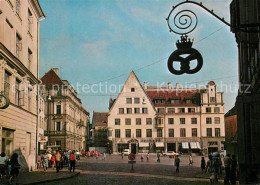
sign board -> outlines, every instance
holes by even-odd
[[[128,156],[128,158],[130,161],[134,161],[135,159],[135,154],[134,153],[130,153]]]

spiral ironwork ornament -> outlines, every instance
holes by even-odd
[[[175,15],[173,17],[174,11],[174,9],[173,8],[168,17],[169,18],[166,18],[170,31],[180,35],[187,34],[191,32],[196,28],[198,23],[198,19],[196,15],[193,11],[189,10],[183,10],[179,12]]]

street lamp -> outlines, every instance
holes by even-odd
[[[51,97],[49,94],[47,101],[47,113],[48,117],[47,130],[48,144],[49,147],[50,145],[50,115],[51,109],[50,111],[51,104],[50,106],[51,101]]]

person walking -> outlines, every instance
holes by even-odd
[[[18,162],[18,154],[16,153],[14,153],[11,158],[10,162],[11,166],[11,176],[9,181],[11,181],[8,183],[13,184],[14,181],[14,184],[17,184],[17,179],[19,174],[19,170],[21,165]]]
[[[234,155],[232,155],[231,168],[230,173],[230,177],[231,185],[236,185],[236,177],[237,167],[237,163],[236,156]]]
[[[228,155],[224,158],[225,174],[224,181],[224,185],[226,185],[230,184],[230,173],[231,161],[230,154],[226,154]]]
[[[104,151],[103,156],[103,160],[107,159],[106,158],[106,153]]]
[[[178,156],[178,154],[175,158],[175,160],[176,172],[179,173],[179,170],[180,160]]]
[[[74,153],[74,151],[72,151],[69,158],[70,162],[70,173],[71,173],[72,169],[74,173],[76,160]]]
[[[191,155],[189,157],[189,166],[193,165],[193,159]]]
[[[204,171],[206,166],[206,163],[204,157],[202,157],[201,160],[201,171]]]
[[[157,152],[157,162],[160,162],[160,154],[161,153]]]
[[[52,168],[54,171],[55,161],[55,157],[54,152],[51,157],[51,162]]]
[[[48,157],[46,152],[45,152],[42,157],[41,162],[42,160],[42,165],[45,173],[46,171],[47,173],[48,163]]]
[[[215,173],[215,177],[216,183],[217,181],[218,183],[219,173],[220,169],[219,171],[220,164],[219,160],[221,160],[217,157],[216,157],[214,163]]]
[[[61,158],[61,153],[60,155],[59,151],[57,151],[55,157],[56,161],[55,159],[56,165],[56,172],[59,172],[60,168]]]
[[[209,160],[207,162],[205,174],[207,171],[210,173],[210,182],[211,184],[215,184],[215,168],[214,161],[211,154],[210,156],[209,154]]]
[[[7,161],[6,154],[3,152],[2,151],[0,158],[0,173],[1,175],[5,175],[6,173],[5,174],[6,170],[6,165]]]
[[[147,162],[149,162],[149,151],[146,156]]]
[[[124,155],[123,151],[122,150],[121,157],[123,160]]]
[[[141,162],[143,162],[144,157],[144,153],[142,151],[141,156]]]

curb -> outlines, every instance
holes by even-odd
[[[66,177],[52,179],[39,181],[35,182],[27,183],[21,183],[21,185],[35,185],[41,183],[45,183],[57,181],[69,179],[77,176],[81,173],[79,172],[75,172],[73,175]]]

